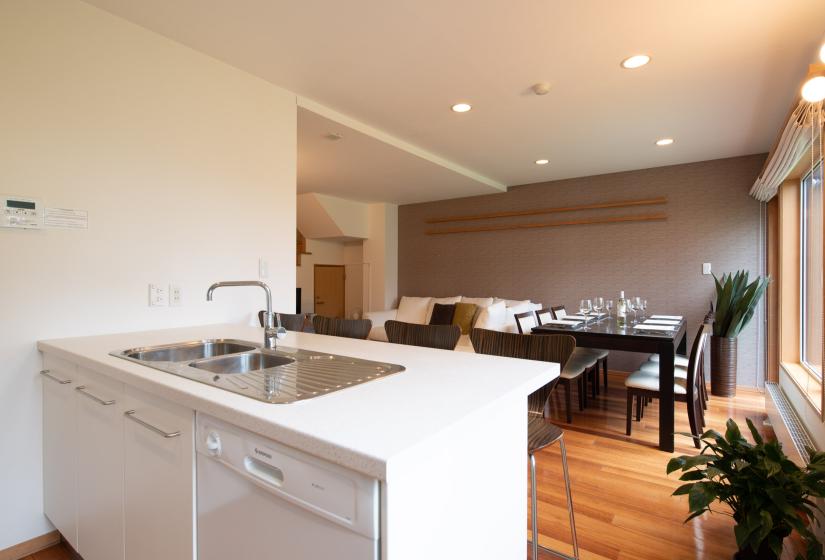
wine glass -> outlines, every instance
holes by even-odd
[[[584,330],[588,330],[588,317],[592,310],[592,303],[590,299],[580,299],[579,309],[580,313],[585,316],[585,321]]]
[[[597,297],[593,299],[593,309],[596,314],[596,319],[599,320],[600,318],[601,312],[604,308],[604,299],[601,297]]]
[[[608,317],[612,317],[612,311],[614,307],[614,302],[612,299],[608,299],[605,303],[607,312],[608,313]]]
[[[643,300],[640,296],[636,296],[633,300],[634,300],[634,308],[638,311],[642,311],[642,319],[644,319],[645,318],[644,313],[644,308],[643,303],[642,305]]]
[[[641,305],[643,314],[643,317],[646,318],[647,316],[648,301],[646,299],[642,299],[641,301]]]
[[[627,298],[626,303],[627,311],[633,312],[633,319],[631,323],[632,324],[636,324],[637,322],[637,316],[635,306],[632,298]]]

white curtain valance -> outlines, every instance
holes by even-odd
[[[801,100],[791,114],[774,149],[771,153],[762,171],[750,191],[750,195],[758,200],[766,202],[775,196],[780,186],[806,153],[810,150],[812,141],[811,126],[814,121],[819,122],[823,103],[811,103]]]

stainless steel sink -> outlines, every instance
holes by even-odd
[[[287,365],[293,363],[294,359],[277,355],[258,353],[246,353],[207,360],[197,361],[190,364],[191,367],[201,369],[220,374],[243,374]]]
[[[146,362],[182,362],[252,351],[258,348],[258,345],[242,341],[223,339],[212,339],[208,340],[192,341],[181,343],[129,349],[122,352],[124,357],[134,360]]]
[[[269,403],[284,404],[313,398],[368,382],[403,371],[404,367],[400,365],[287,347],[260,350],[259,345],[246,341],[226,339],[211,339],[114,351],[110,355],[135,363]]]

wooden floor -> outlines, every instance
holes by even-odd
[[[73,556],[69,548],[65,547],[62,543],[31,555],[25,557],[21,560],[73,560]]]
[[[624,434],[625,395],[622,374],[610,374],[610,390],[591,402],[588,409],[574,414],[572,425],[565,425],[560,417],[553,420],[564,427],[580,548],[581,559],[652,560],[730,560],[735,549],[731,518],[721,515],[706,516],[683,525],[687,510],[686,498],[669,495],[678,485],[677,477],[665,475],[665,465],[673,455],[657,450],[658,430],[657,402],[648,406],[644,420],[633,424],[633,435],[628,439]],[[537,454],[540,545],[572,553],[558,445]],[[763,392],[740,389],[734,399],[712,397],[707,415],[708,427],[722,431],[727,418],[732,417],[743,426],[747,416],[770,438],[773,432],[762,424],[766,419]],[[59,546],[28,557],[24,560],[71,560],[68,552]],[[676,431],[688,431],[687,417],[681,404],[676,413]],[[677,454],[695,453],[689,439],[677,437]],[[549,555],[540,555],[540,560],[553,558]]]
[[[607,396],[603,393],[582,412],[574,412],[572,426],[563,422],[563,402],[554,395],[554,423],[564,427],[580,552],[582,559],[659,559],[730,560],[736,548],[731,519],[723,515],[704,516],[687,524],[683,523],[687,513],[687,496],[674,497],[670,494],[680,484],[675,476],[666,476],[666,464],[673,455],[658,450],[658,402],[649,405],[641,422],[633,422],[633,436],[625,436],[626,395],[623,384],[624,375],[611,373]],[[537,477],[540,544],[570,554],[572,550],[558,445],[537,454]],[[772,429],[763,425],[766,418],[763,392],[740,389],[734,399],[712,397],[705,417],[709,427],[723,432],[726,420],[731,416],[745,429],[745,417],[750,417],[766,436],[773,437]],[[685,403],[677,403],[676,432],[689,432]],[[696,450],[688,438],[677,436],[675,454],[694,454]]]

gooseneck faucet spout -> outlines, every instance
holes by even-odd
[[[270,289],[265,283],[258,281],[224,281],[212,284],[208,289],[206,297],[207,301],[212,301],[214,292],[217,288],[228,287],[239,287],[256,286],[262,288],[266,294],[266,306],[264,326],[264,349],[275,349],[277,345],[275,340],[286,336],[286,331],[281,324],[280,315],[272,312],[271,293]]]

